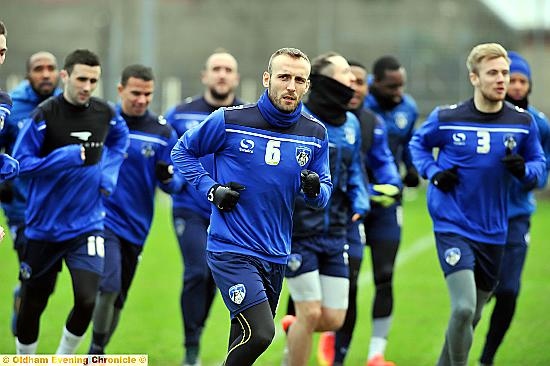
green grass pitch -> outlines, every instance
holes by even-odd
[[[405,194],[403,239],[399,254],[394,283],[394,322],[385,356],[400,366],[422,366],[434,365],[439,354],[449,313],[448,295],[437,260],[430,221],[426,208],[424,190],[409,191]],[[163,194],[159,194],[154,224],[117,330],[107,350],[111,353],[148,353],[150,365],[169,366],[180,365],[183,354],[183,340],[179,301],[182,277],[182,268],[178,246],[172,228],[169,199]],[[496,360],[497,366],[550,365],[550,247],[547,242],[550,235],[550,201],[539,200],[538,210],[534,217],[531,234],[532,242],[523,277],[522,292],[514,321]],[[72,297],[68,272],[65,267],[59,278],[56,288],[42,317],[38,353],[54,353],[57,346],[65,319],[72,305]],[[12,247],[11,239],[7,237],[0,245],[0,354],[15,353],[14,340],[9,330],[12,301],[12,291],[17,281],[17,259]],[[373,288],[371,277],[370,257],[366,251],[360,280],[358,321],[346,365],[363,365],[367,355],[370,332],[370,312]],[[203,366],[220,365],[226,352],[229,320],[226,309],[218,295],[204,331],[201,352]],[[277,332],[271,347],[255,364],[265,366],[280,365],[285,339],[278,322],[286,306],[287,296],[286,291],[282,294],[277,317]],[[486,329],[490,302],[476,331],[469,364],[476,366]],[[80,353],[87,352],[90,328],[86,339],[79,349]],[[313,353],[309,365],[316,365]]]

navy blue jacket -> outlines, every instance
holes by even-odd
[[[180,174],[176,173],[170,183],[164,184],[157,179],[155,169],[157,162],[171,163],[170,153],[177,140],[175,132],[162,117],[159,117],[148,111],[143,116],[135,117],[125,116],[121,111],[120,106],[116,106],[117,115],[125,120],[129,129],[129,145],[126,156],[120,170],[117,185],[114,193],[105,199],[106,216],[104,224],[118,236],[136,245],[143,245],[149,232],[153,216],[155,191],[157,186],[168,193],[180,190],[184,179]]]

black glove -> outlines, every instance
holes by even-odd
[[[0,202],[5,203],[9,203],[13,202],[14,197],[13,184],[11,181],[5,181],[0,184]]]
[[[308,170],[301,170],[301,181],[302,189],[305,195],[309,198],[313,198],[317,197],[320,193],[320,180],[319,175],[315,172]]]
[[[406,174],[403,178],[403,183],[408,187],[416,187],[420,184],[420,180],[419,177],[417,170],[413,167],[409,167]]]
[[[444,192],[450,192],[459,182],[457,171],[457,166],[453,167],[453,168],[441,171],[432,176],[431,181],[437,188]]]
[[[97,164],[101,159],[104,144],[101,142],[86,142],[81,145],[84,147],[84,165],[90,165]]]
[[[163,161],[157,161],[156,165],[155,166],[155,173],[156,177],[161,183],[165,184],[170,183],[173,177],[174,173],[174,168],[172,164],[169,164]]]
[[[509,172],[518,179],[522,179],[525,175],[525,162],[524,158],[520,155],[516,153],[512,153],[512,151],[510,148],[506,148],[506,156],[501,160]]]
[[[230,182],[224,185],[216,184],[211,187],[208,192],[207,197],[208,201],[212,202],[217,208],[224,212],[228,212],[232,210],[236,205],[239,199],[240,195],[239,191],[245,190],[245,186],[235,182]]]

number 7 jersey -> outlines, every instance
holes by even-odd
[[[272,262],[284,264],[290,251],[290,240],[295,197],[301,193],[300,171],[304,169],[315,171],[319,175],[321,183],[321,194],[314,199],[305,198],[309,205],[320,208],[326,205],[332,191],[328,155],[328,140],[326,128],[317,121],[303,114],[299,115],[296,122],[286,128],[277,127],[264,118],[256,104],[218,109],[197,127],[187,131],[179,140],[172,152],[173,162],[189,182],[206,197],[208,189],[216,183],[225,184],[234,181],[247,187],[241,194],[236,208],[230,212],[222,212],[213,206],[206,250],[218,252],[226,251],[255,256]],[[198,157],[214,153],[214,167],[212,177],[200,165]]]
[[[492,244],[504,244],[506,239],[508,202],[508,193],[512,180],[517,180],[507,170],[501,160],[507,155],[507,149],[522,156],[525,161],[525,177],[520,180],[527,187],[534,187],[538,181],[545,178],[545,157],[537,135],[537,126],[531,115],[522,109],[505,102],[501,111],[494,113],[483,113],[476,109],[472,99],[458,105],[436,108],[430,115],[427,120],[415,133],[409,145],[415,166],[423,177],[430,179],[439,171],[456,167],[459,178],[458,186],[446,194],[431,184],[428,188],[428,208],[434,223],[434,231],[458,234],[476,241]],[[439,148],[437,159],[433,159],[432,148]]]

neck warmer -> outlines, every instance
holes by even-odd
[[[525,110],[527,110],[527,109],[529,105],[528,98],[527,96],[522,99],[518,100],[512,98],[507,94],[505,98],[505,100],[511,103],[516,106],[521,108]]]
[[[286,113],[281,111],[275,107],[271,101],[268,96],[268,91],[266,90],[261,96],[258,101],[257,104],[259,110],[264,119],[270,124],[276,127],[283,128],[287,128],[291,126],[296,123],[301,115],[302,103],[300,102],[297,107],[294,111],[290,113]]]
[[[346,113],[348,110],[348,104],[354,94],[354,90],[348,87],[334,79],[323,75],[314,74],[310,76],[311,84],[311,90],[309,98],[306,104],[307,108],[324,122],[338,126],[343,124],[346,120]]]
[[[382,95],[374,86],[371,86],[371,88],[369,92],[374,96],[377,102],[381,109],[385,111],[389,111],[393,109],[402,102],[402,97],[397,103],[393,98],[386,96]]]

